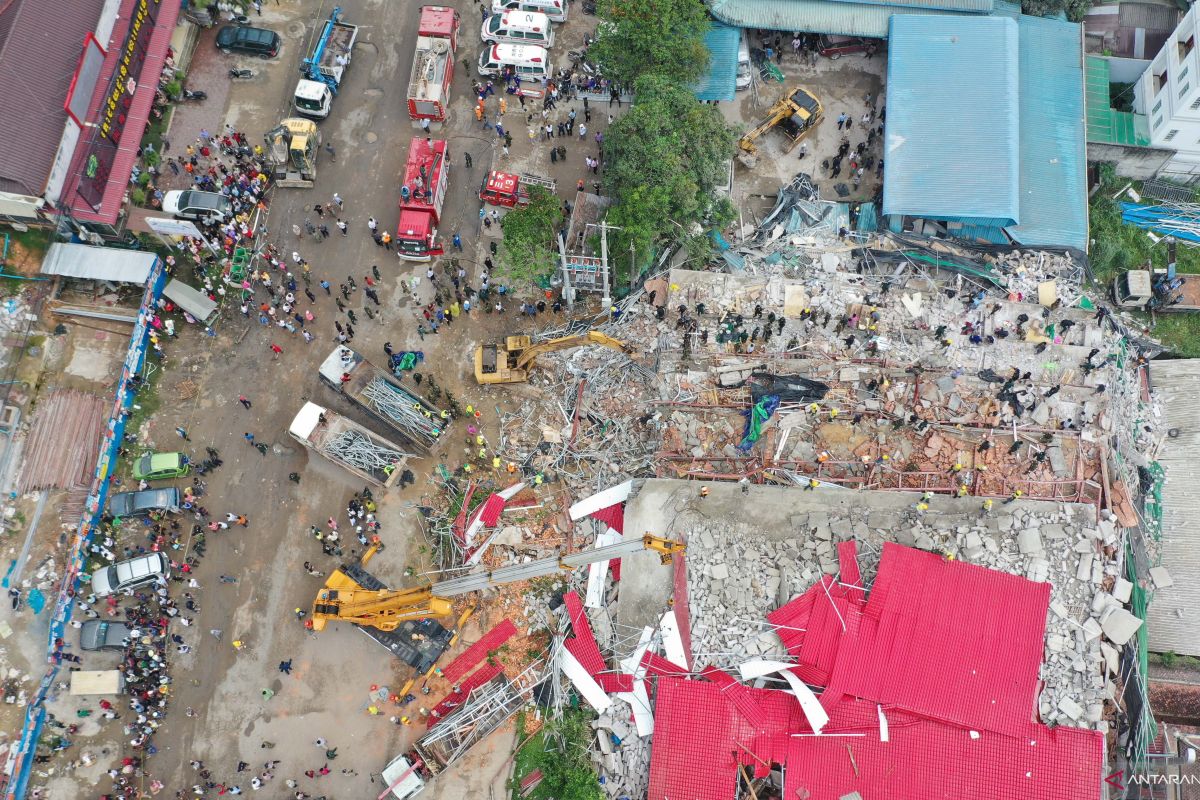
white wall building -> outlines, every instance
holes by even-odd
[[[1190,182],[1200,182],[1200,57],[1196,45],[1200,37],[1200,13],[1194,5],[1188,12],[1137,82],[1135,90],[1135,110],[1148,116],[1151,146],[1176,150],[1176,154],[1159,172],[1164,177]]]

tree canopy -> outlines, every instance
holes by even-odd
[[[501,221],[503,236],[496,266],[497,275],[511,280],[522,281],[531,281],[554,270],[558,261],[556,238],[563,222],[563,212],[556,195],[540,186],[530,186],[530,203],[526,206],[510,210]]]
[[[615,120],[604,137],[605,191],[619,200],[607,216],[610,223],[622,229],[610,246],[610,254],[627,252],[631,244],[645,256],[656,241],[688,235],[695,224],[708,221],[722,224],[733,217],[728,198],[715,194],[734,149],[735,133],[715,107],[699,102],[690,90],[660,75],[646,75],[635,83],[636,102],[627,113]],[[617,254],[615,261],[620,266],[623,260]]]
[[[588,60],[600,65],[603,75],[627,87],[642,75],[653,73],[661,74],[683,84],[695,82],[708,66],[709,55],[703,39],[710,25],[706,8],[701,0],[601,0],[597,11],[604,21],[597,30],[597,40],[588,50]]]

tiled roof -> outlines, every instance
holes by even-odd
[[[105,0],[14,0],[0,3],[0,95],[0,143],[0,190],[37,196],[44,191],[67,120],[64,104],[82,49],[85,36],[96,28]]]

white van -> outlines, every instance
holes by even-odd
[[[479,58],[478,69],[480,75],[490,77],[500,76],[510,67],[515,71],[515,75],[523,82],[539,82],[551,73],[547,51],[543,47],[532,45],[517,45],[504,43],[490,45],[484,49]]]
[[[752,83],[752,72],[753,68],[746,33],[743,29],[740,38],[738,52],[737,72],[735,85],[736,91],[744,90],[750,87]]]
[[[538,45],[548,49],[553,46],[554,36],[548,16],[542,13],[510,10],[499,14],[494,14],[482,24],[481,37],[486,42]]]
[[[543,13],[547,15],[550,20],[557,23],[566,22],[568,10],[566,0],[492,0],[491,9],[494,15],[508,10]]]

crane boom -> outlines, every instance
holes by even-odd
[[[407,620],[451,615],[451,603],[447,598],[462,595],[492,587],[571,570],[597,562],[631,555],[644,550],[655,550],[664,564],[670,563],[673,555],[684,552],[685,544],[645,534],[641,539],[633,539],[564,556],[546,558],[403,590],[369,590],[362,587],[343,568],[333,572],[314,600],[312,618],[313,630],[322,630],[329,621],[344,621],[391,631]]]

